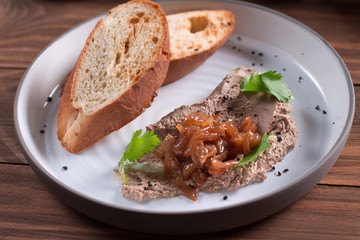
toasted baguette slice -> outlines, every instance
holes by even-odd
[[[170,42],[171,60],[167,76],[165,80],[164,84],[168,84],[177,80],[194,70],[219,49],[226,41],[233,31],[235,24],[235,20],[233,15],[230,11],[222,10],[203,10],[199,11],[193,11],[185,12],[169,15],[167,16],[170,34]]]
[[[230,72],[213,92],[202,102],[191,105],[185,105],[178,108],[164,117],[156,123],[148,126],[148,130],[153,130],[162,141],[168,133],[176,138],[180,135],[176,127],[177,123],[182,122],[185,117],[191,113],[200,111],[212,116],[218,111],[222,112],[221,118],[226,119],[231,118],[240,124],[247,115],[251,115],[258,128],[258,131],[262,136],[265,132],[278,138],[270,138],[271,147],[259,155],[256,161],[234,168],[227,169],[224,174],[218,177],[210,176],[204,185],[199,188],[199,191],[206,192],[215,192],[222,189],[229,190],[234,190],[240,187],[254,182],[258,182],[266,179],[266,173],[278,162],[283,160],[286,154],[295,147],[297,136],[296,124],[290,115],[292,107],[289,103],[278,102],[275,97],[263,93],[249,94],[241,92],[240,85],[243,77],[249,76],[253,73],[253,69],[246,69],[239,67]],[[144,200],[158,198],[167,198],[176,196],[181,194],[165,177],[163,171],[153,172],[138,171],[131,168],[124,172],[128,181],[128,185],[123,183],[121,191],[122,195],[130,199],[139,200]],[[152,153],[151,153],[138,160],[138,162],[144,162],[159,169],[163,169],[163,162]]]
[[[78,153],[95,143],[107,135],[123,126],[134,119],[150,106],[165,78],[170,58],[168,26],[166,16],[159,6],[151,1],[141,0],[134,0],[110,9],[105,19],[101,19],[90,34],[73,71],[69,76],[64,86],[57,119],[58,137],[62,144],[69,152]]]

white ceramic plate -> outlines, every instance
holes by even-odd
[[[81,154],[71,154],[62,148],[56,136],[56,118],[60,96],[60,88],[66,76],[73,67],[88,35],[101,16],[89,20],[62,35],[42,52],[26,71],[18,88],[15,103],[15,124],[19,139],[33,169],[54,194],[76,210],[101,221],[124,228],[138,231],[158,233],[196,233],[223,230],[247,224],[273,214],[297,200],[313,187],[328,171],[338,157],[349,133],[354,113],[354,94],[351,78],[341,58],[327,42],[307,27],[287,16],[260,6],[237,1],[159,1],[166,14],[195,9],[228,9],[234,13],[237,23],[233,34],[227,43],[200,67],[190,74],[177,82],[161,88],[159,95],[151,107],[138,118],[119,131],[115,132]],[[268,173],[268,179],[261,183],[252,184],[232,192],[223,191],[216,193],[201,193],[197,202],[181,197],[140,202],[132,201],[120,196],[121,183],[114,178],[113,171],[134,131],[156,121],[175,108],[184,104],[190,104],[203,100],[232,69],[241,65],[253,68],[257,71],[276,70],[281,73],[295,96],[292,115],[296,122],[299,135],[295,149],[287,155],[284,161],[276,165],[276,171]],[[228,200],[223,200],[224,195],[228,196]],[[279,171],[282,175],[276,176]]]

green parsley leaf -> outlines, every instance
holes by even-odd
[[[256,160],[260,153],[261,153],[270,147],[271,145],[268,141],[271,137],[266,134],[264,134],[260,142],[256,148],[248,155],[247,156],[242,158],[240,162],[233,167],[237,167],[241,165],[244,165],[255,160]]]
[[[121,170],[120,172],[122,177],[125,184],[129,184],[125,176],[124,169],[124,165],[126,161],[133,162],[142,157],[146,154],[155,151],[156,147],[160,144],[160,139],[154,133],[154,131],[146,131],[141,137],[142,130],[140,129],[136,131],[135,131],[130,142],[125,149],[125,150],[121,159],[119,162],[119,166]]]
[[[272,95],[276,97],[279,101],[284,102],[291,102],[294,98],[293,94],[284,81],[281,80],[282,78],[281,74],[275,72],[277,71],[269,71],[259,74],[254,74],[250,77],[244,77],[240,87],[241,91],[246,92],[264,92]]]

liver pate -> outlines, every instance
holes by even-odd
[[[158,122],[147,127],[149,130],[153,130],[162,141],[168,133],[176,137],[180,134],[175,127],[177,123],[181,122],[187,115],[193,112],[201,111],[213,116],[218,111],[222,112],[221,117],[225,119],[232,118],[240,124],[248,113],[251,115],[254,122],[257,124],[260,135],[267,133],[271,136],[278,136],[269,140],[271,147],[259,155],[257,160],[242,166],[227,169],[223,175],[219,177],[210,176],[207,181],[199,190],[205,192],[214,192],[221,189],[234,190],[242,186],[255,182],[263,181],[267,177],[266,173],[279,161],[283,160],[286,154],[294,148],[296,142],[297,134],[296,125],[290,114],[292,108],[291,104],[278,102],[275,97],[262,93],[244,93],[240,91],[240,84],[243,77],[252,75],[253,70],[240,67],[235,69],[224,78],[224,79],[206,99],[202,102],[191,105],[185,105],[178,108],[164,117]],[[167,198],[176,196],[181,194],[164,176],[162,171],[150,174],[142,171],[129,170],[125,172],[129,183],[128,185],[122,184],[122,195],[130,199],[139,200],[144,200],[156,198]],[[151,164],[156,164],[161,166],[161,160],[157,158],[154,154],[150,153],[138,161],[143,162],[147,162]]]

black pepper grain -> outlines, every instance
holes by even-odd
[[[196,48],[195,47],[194,51],[198,51],[200,49]]]
[[[252,63],[252,66],[255,66],[255,63]]]
[[[282,141],[282,137],[281,136],[277,136],[277,141],[280,142]]]
[[[241,41],[241,37],[237,37],[237,40],[240,41]]]
[[[251,51],[251,54],[255,54],[255,51]]]
[[[44,130],[40,130],[40,134],[44,134],[46,132]]]
[[[229,197],[225,195],[224,197],[223,195],[223,200],[227,200],[228,198]]]
[[[222,111],[217,110],[213,113],[216,115],[220,113]]]
[[[190,183],[188,184],[190,188],[191,186],[192,189],[196,189],[196,187]]]
[[[263,53],[259,53],[259,56],[263,56],[264,54]]]
[[[318,104],[315,108],[315,109],[320,111],[320,106]]]
[[[150,181],[148,181],[148,187],[152,187],[152,185]]]
[[[53,101],[52,100],[52,97],[48,97],[46,101],[49,102]]]
[[[233,108],[229,106],[229,107],[226,108],[230,111],[235,110]]]
[[[232,49],[236,49],[235,45],[234,47],[233,45]]]
[[[323,109],[323,114],[327,114],[328,113],[324,110]]]
[[[276,173],[273,173],[277,176],[281,176],[281,174],[278,170]]]
[[[62,168],[64,171],[68,170],[68,167],[67,166],[63,166]]]
[[[286,68],[283,68],[283,71],[286,71]]]
[[[289,171],[290,170],[286,168],[286,169],[283,170],[283,173],[285,173]]]
[[[227,25],[230,26],[231,24],[231,22],[227,22]]]

